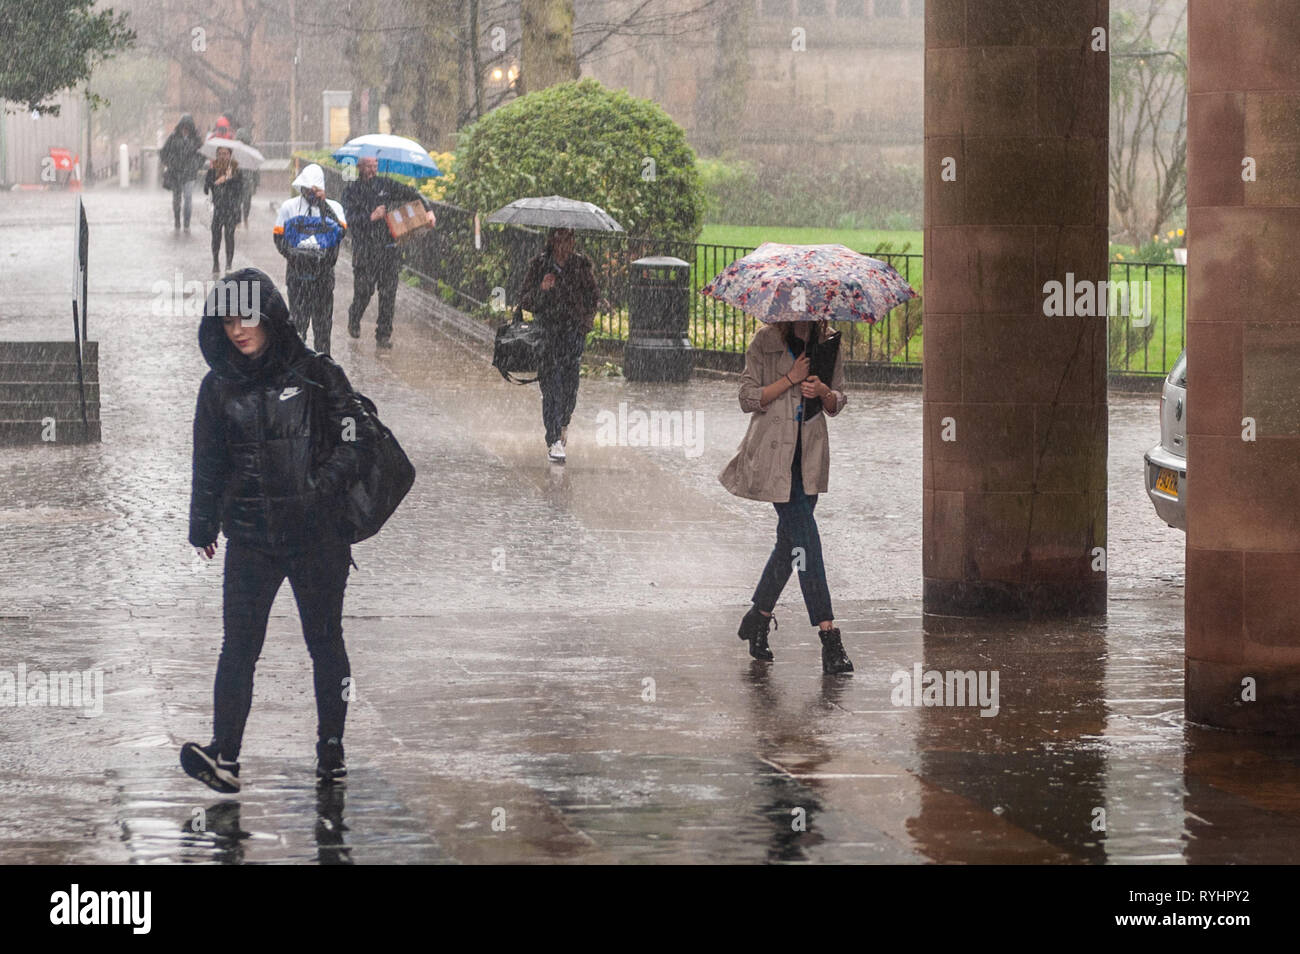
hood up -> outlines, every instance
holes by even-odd
[[[311,354],[293,327],[286,304],[271,278],[259,269],[243,268],[215,281],[206,301],[198,335],[201,352],[211,369],[221,378],[247,384],[265,378],[285,368],[292,368]],[[240,353],[229,340],[223,325],[223,317],[234,314],[250,318],[257,315],[265,324],[269,340],[266,350],[256,358],[250,358]]]
[[[313,163],[304,167],[292,183],[293,189],[310,188],[317,188],[324,189],[325,185],[323,170],[318,164]]]

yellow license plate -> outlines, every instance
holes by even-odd
[[[1178,497],[1178,476],[1176,472],[1165,468],[1159,468],[1155,485],[1155,489],[1176,498]]]

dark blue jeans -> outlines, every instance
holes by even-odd
[[[351,673],[342,633],[342,607],[351,559],[349,544],[332,536],[318,540],[313,549],[292,552],[263,550],[231,540],[226,549],[223,594],[224,635],[214,687],[214,738],[225,758],[238,759],[252,700],[255,667],[263,646],[270,610],[283,581],[287,576],[296,598],[304,636],[313,665],[319,739],[342,738],[347,709],[345,680]]]
[[[580,378],[580,369],[586,334],[580,329],[562,326],[544,328],[543,347],[538,375],[542,396],[542,411],[547,447],[560,440],[562,428],[568,425],[576,404]]]
[[[751,600],[760,611],[772,612],[793,570],[800,565],[799,581],[811,624],[815,626],[822,622],[835,619],[827,584],[819,534],[814,515],[818,495],[805,494],[802,480],[800,439],[797,443],[792,465],[790,499],[784,503],[773,503],[778,516],[777,540]]]

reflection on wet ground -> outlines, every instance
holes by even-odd
[[[52,708],[0,708],[0,862],[660,862],[1117,863],[1292,862],[1300,845],[1300,743],[1192,728],[1183,722],[1182,537],[1157,522],[1140,490],[1141,452],[1156,438],[1158,398],[1116,398],[1111,404],[1110,613],[1104,620],[1042,623],[923,620],[920,605],[920,399],[916,393],[858,392],[834,427],[831,490],[819,503],[829,577],[854,676],[822,677],[818,644],[791,585],[779,607],[772,666],[752,662],[734,633],[774,530],[771,508],[727,497],[715,479],[744,432],[732,382],[700,379],[676,389],[584,380],[565,468],[545,462],[535,389],[506,387],[480,355],[421,321],[405,287],[391,356],[335,332],[335,356],[401,439],[421,475],[394,523],[357,549],[344,626],[358,689],[346,736],[351,776],[345,787],[318,793],[312,776],[313,710],[310,671],[287,586],[277,600],[258,674],[238,798],[220,798],[182,775],[175,758],[182,741],[206,738],[221,625],[220,568],[196,563],[185,542],[191,413],[203,367],[190,317],[147,317],[153,281],[207,279],[205,241],[171,237],[165,194],[90,193],[92,334],[101,341],[104,444],[0,451],[1,670],[102,670],[102,715]],[[62,320],[69,216],[46,214],[54,196],[22,196],[0,209],[0,256],[15,266],[0,307],[0,337],[56,337],[41,322]],[[598,446],[594,418],[622,402],[704,413],[703,451]],[[926,672],[969,674],[997,705],[925,705]],[[282,274],[265,208],[237,258]],[[350,299],[350,272],[340,268],[335,313]]]
[[[399,797],[379,773],[367,771],[350,785],[312,785],[312,764],[278,764],[273,760],[247,759],[243,771],[256,773],[258,783],[235,796],[219,796],[193,784],[188,778],[154,768],[110,772],[110,783],[117,787],[117,821],[131,863],[286,863],[355,864],[400,860],[405,863],[434,863],[444,860],[434,839],[421,822],[402,810]]]

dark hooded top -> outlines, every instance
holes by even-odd
[[[177,188],[185,182],[193,180],[205,163],[205,159],[199,152],[202,143],[192,118],[189,114],[184,114],[160,150],[160,159],[166,170],[164,188]]]
[[[585,254],[573,251],[562,267],[553,260],[549,247],[530,261],[520,291],[519,303],[522,308],[532,313],[541,328],[549,330],[579,330],[586,333],[591,331],[599,301],[599,293],[592,262]],[[542,280],[549,271],[556,275],[556,281],[550,290],[543,291],[541,287]]]
[[[230,540],[269,549],[302,549],[337,531],[334,519],[340,505],[336,498],[361,476],[373,444],[369,420],[341,368],[330,358],[308,349],[293,328],[285,302],[268,275],[250,267],[233,273],[215,284],[208,298],[199,330],[199,346],[211,369],[201,382],[195,415],[189,541],[196,548],[214,543],[220,528]],[[223,314],[256,314],[266,325],[268,344],[260,356],[251,359],[238,352],[225,333]]]

